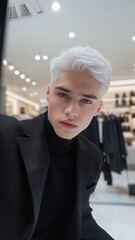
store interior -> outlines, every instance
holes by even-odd
[[[50,76],[49,63],[52,58],[64,50],[77,45],[88,45],[99,50],[112,64],[113,71],[110,86],[108,91],[103,98],[103,106],[97,120],[103,125],[105,115],[109,118],[113,115],[119,120],[126,151],[125,161],[127,166],[122,168],[118,172],[111,169],[110,173],[112,181],[109,184],[105,179],[105,174],[102,172],[95,192],[90,199],[94,209],[97,205],[135,207],[135,53],[135,27],[134,29],[135,16],[134,12],[135,6],[135,1],[111,0],[73,0],[64,1],[60,0],[54,5],[54,1],[46,0],[32,0],[28,1],[24,0],[9,0],[8,4],[2,67],[2,83],[1,90],[3,105],[2,112],[7,115],[13,116],[19,120],[34,118],[47,109],[46,90],[50,80]],[[112,231],[114,236],[114,229],[109,229],[110,233]],[[118,236],[117,240],[125,239]]]

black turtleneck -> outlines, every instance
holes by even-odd
[[[57,136],[52,126],[46,116],[45,123],[46,131],[48,147],[50,158],[50,164],[46,181],[45,183],[43,196],[38,221],[33,235],[32,240],[43,240],[66,239],[66,223],[67,217],[70,211],[74,207],[75,179],[75,139],[69,140],[63,139]]]

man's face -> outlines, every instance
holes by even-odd
[[[46,94],[48,102],[48,119],[52,125],[56,134],[60,137],[66,139],[70,140],[77,135],[86,128],[87,128],[93,117],[97,115],[102,105],[102,102],[100,96],[101,83],[96,80],[86,72],[81,72],[69,70],[65,70],[61,72],[60,77],[56,81],[52,83],[51,88],[49,84]]]

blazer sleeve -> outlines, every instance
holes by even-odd
[[[93,210],[89,207],[90,208],[89,213],[89,214],[84,216],[82,220],[82,232],[80,240],[114,240],[105,230],[100,227],[94,219],[91,213],[92,211]]]
[[[99,171],[98,171],[95,183],[85,190],[84,197],[84,205],[82,219],[82,223],[81,236],[80,240],[114,240],[107,232],[100,227],[94,219],[92,215],[92,209],[89,205],[89,200],[90,196],[94,191],[96,187],[101,171],[102,170],[103,160],[100,160],[101,164],[99,167]],[[100,157],[102,158],[101,154]]]

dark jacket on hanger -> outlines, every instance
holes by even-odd
[[[110,116],[105,116],[103,124],[103,150],[104,154],[109,155],[110,165],[111,171],[118,172],[116,173],[121,173],[122,170],[126,168],[126,151],[124,141],[124,139],[122,135],[122,132],[118,118],[114,115],[108,115]]]
[[[91,122],[87,128],[81,133],[83,135],[92,142],[98,146],[101,150],[103,153],[103,146],[108,148],[109,148],[108,141],[107,137],[106,140],[104,137],[104,141],[106,141],[106,143],[100,143],[99,136],[99,128],[98,117],[93,117],[92,121]],[[104,153],[103,155],[103,159],[104,163],[103,164],[103,168],[104,180],[106,180],[108,185],[112,185],[112,179],[110,166],[110,162],[108,162],[108,158],[107,154]],[[107,127],[104,128],[104,136],[109,131],[108,126],[107,124]],[[102,137],[103,135],[103,128],[102,130]],[[106,151],[108,152],[107,148]]]
[[[35,228],[38,220],[44,188],[50,163],[50,156],[49,158],[45,126],[45,119],[46,113],[44,113],[34,119],[21,122],[11,117],[0,115],[0,240],[31,240]],[[78,135],[75,141],[76,147],[76,162],[75,171],[76,180],[74,205],[73,209],[66,215],[65,236],[64,240],[113,240],[102,228],[100,228],[93,218],[91,212],[92,209],[89,206],[89,196],[94,190],[96,186],[102,166],[102,155],[99,149],[84,137],[80,135]]]

